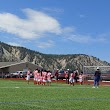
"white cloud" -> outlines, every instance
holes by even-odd
[[[43,34],[47,32],[48,33],[53,33],[57,35],[61,34],[61,30],[60,23],[54,18],[42,12],[37,11],[30,9],[25,9],[23,10],[25,14],[27,17],[26,19],[22,19],[15,15],[10,13],[0,13],[0,29],[1,31],[5,31],[5,32],[13,34],[22,38],[29,39],[34,38],[38,38],[42,36]]]
[[[66,38],[68,39],[75,42],[81,43],[85,43],[89,42],[91,38],[88,36],[84,37],[86,36],[76,35],[70,35]]]
[[[7,44],[14,46],[22,46],[20,44],[13,42],[8,42]]]
[[[82,35],[78,34],[75,34],[75,27],[64,27],[62,28],[58,20],[53,17],[48,15],[48,14],[38,11],[27,8],[28,9],[24,9],[23,11],[26,16],[26,18],[24,19],[19,17],[19,16],[9,13],[0,13],[0,31],[6,32],[9,33],[16,35],[16,36],[27,40],[25,40],[27,42],[28,40],[32,41],[31,40],[43,37],[47,37],[48,33],[53,34],[55,34],[52,36],[60,35],[58,36],[62,36],[61,39],[64,38],[68,40],[70,40],[74,42],[81,43],[101,42],[105,42],[107,37],[99,36],[95,38],[91,36]],[[38,45],[39,48],[45,48],[49,47],[54,46],[54,42],[51,39],[46,42],[40,42],[36,41]],[[21,46],[17,43],[18,44],[12,42],[10,42],[10,44],[16,46]],[[54,9],[53,11],[58,11],[58,9]],[[80,17],[85,17],[84,15],[80,15]],[[49,10],[48,8],[47,10]],[[23,44],[22,42],[21,44]]]
[[[66,27],[62,29],[62,34],[67,34],[70,33],[68,34],[75,32],[75,28],[73,27]]]
[[[51,40],[46,41],[48,42],[41,42],[37,43],[37,46],[40,48],[46,48],[49,47],[47,48],[54,46],[54,42]]]
[[[70,35],[66,35],[65,38],[74,42],[81,43],[88,43],[101,42],[106,42],[108,40],[104,37],[95,37],[84,35],[86,36],[77,34],[72,34]],[[66,38],[66,36],[67,36],[67,37]]]

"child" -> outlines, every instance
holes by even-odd
[[[42,77],[43,81],[42,79],[43,85],[45,85],[47,81],[47,74],[46,70],[42,72]]]
[[[83,83],[83,73],[82,71],[79,75],[79,80],[81,86]]]
[[[51,84],[51,72],[49,70],[47,73],[47,83],[49,87]]]
[[[28,69],[27,74],[26,81],[27,79],[27,84],[29,84],[30,78],[30,69]]]
[[[65,74],[66,84],[68,84],[68,71],[65,71]]]
[[[34,84],[37,84],[38,78],[37,77],[38,69],[37,69],[33,72],[34,76]]]
[[[40,70],[38,70],[37,77],[37,84],[40,85],[41,83],[41,75]]]
[[[69,81],[71,86],[72,84],[74,87],[74,73],[71,73],[70,76]]]

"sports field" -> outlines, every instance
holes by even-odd
[[[27,83],[26,84],[25,80],[19,81],[21,80],[1,80],[0,78],[0,110],[110,110],[110,87],[105,86],[107,87],[102,86],[99,88],[92,88],[92,85],[75,85],[74,87],[63,83],[52,83],[52,85],[50,86],[48,86],[34,85],[32,81],[28,86]]]

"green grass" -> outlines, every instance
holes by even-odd
[[[54,83],[53,82],[51,86],[48,86],[34,85],[32,81],[28,86],[27,83],[25,81],[9,80],[0,80],[0,110],[81,110],[109,110],[110,108],[110,87],[106,87],[102,86],[99,88],[95,88],[95,89],[90,85],[85,85],[81,86],[81,85],[70,86],[65,84],[59,83],[58,84]]]

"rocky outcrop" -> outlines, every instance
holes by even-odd
[[[87,66],[110,66],[110,64],[108,62],[104,61],[102,61],[98,58],[91,56],[90,56],[83,54],[64,55],[51,55],[45,54],[35,51],[34,51],[21,47],[10,46],[10,45],[0,42],[0,61],[10,62],[15,61],[28,61],[43,67],[47,69],[58,69],[56,68],[61,69],[66,69],[68,68],[73,70],[76,69],[82,70],[84,65]]]

